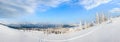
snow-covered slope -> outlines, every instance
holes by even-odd
[[[119,34],[120,30],[120,17],[117,18],[114,18],[112,19],[112,23],[105,23],[92,27],[87,29],[80,32],[71,33],[63,35],[57,35],[53,34],[49,35],[43,35],[43,33],[35,31],[33,32],[25,32],[9,28],[5,26],[1,25],[0,26],[0,42],[120,42],[119,38],[120,40],[120,32]],[[63,41],[55,41],[60,39],[61,40],[65,40]],[[55,39],[54,41],[50,41],[48,40],[52,40]],[[58,37],[59,36],[61,37]],[[58,38],[55,38],[56,37]]]
[[[101,26],[102,27],[96,30],[90,34],[80,38],[74,40],[68,41],[71,42],[80,42],[78,41],[85,42],[120,42],[120,32],[119,34],[120,30],[120,18],[113,18],[115,19],[111,19],[113,20],[112,23],[108,24],[105,24]],[[98,25],[98,27],[99,27],[99,26]]]
[[[2,25],[0,25],[0,42],[37,42],[37,39],[33,38],[34,37],[29,37],[26,33],[13,29],[7,27]]]

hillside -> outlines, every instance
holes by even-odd
[[[0,25],[0,42],[60,42],[58,41],[63,42],[120,42],[120,36],[118,35],[120,35],[119,31],[120,33],[120,25],[119,27],[120,23],[120,17],[111,19],[112,21],[112,23],[103,23],[90,28],[79,32],[71,32],[67,34],[61,35],[49,34],[51,35],[46,35],[40,32],[36,31],[31,31],[27,32],[21,31],[14,29],[12,29],[2,25]]]

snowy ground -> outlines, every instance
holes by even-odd
[[[41,32],[36,31],[30,32],[25,32],[9,28],[5,26],[1,25],[0,26],[0,42],[120,42],[119,38],[120,40],[120,32],[119,34],[120,30],[120,25],[119,27],[120,23],[120,17],[118,18],[111,19],[113,20],[112,23],[106,24],[108,23],[105,23],[92,27],[85,30],[83,30],[79,32],[75,32],[73,33],[72,31],[72,33],[57,35],[53,34],[47,35],[46,33],[46,35]]]

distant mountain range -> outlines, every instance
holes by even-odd
[[[43,28],[41,29],[50,28],[58,28],[59,27],[66,28],[77,27],[75,25],[65,24],[32,24],[29,23],[25,24],[7,24],[5,25],[11,28],[17,29],[26,28]]]

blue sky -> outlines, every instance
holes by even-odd
[[[7,1],[2,0],[1,2],[0,0],[0,5],[1,9],[0,7],[1,11],[0,9],[1,17],[0,15],[1,19],[1,20],[8,21],[24,22],[33,22],[48,23],[76,23],[82,20],[83,21],[89,21],[87,22],[94,20],[95,18],[96,11],[97,12],[102,12],[109,13],[113,15],[120,15],[120,1],[118,0],[40,0],[32,1],[34,0],[29,1],[31,0],[25,0],[27,1],[22,0],[16,1],[11,0]],[[31,1],[34,2],[32,4]]]

